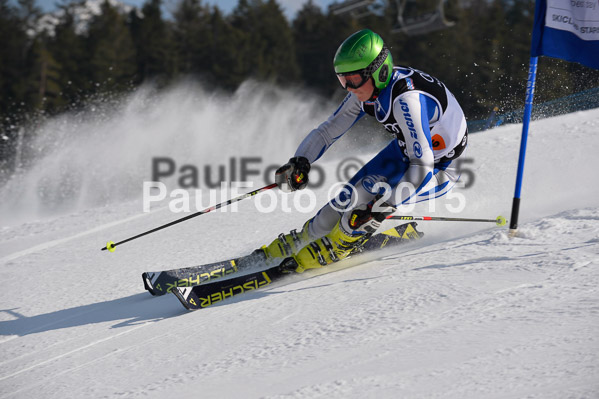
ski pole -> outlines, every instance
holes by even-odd
[[[107,250],[111,252],[115,252],[115,247],[138,238],[174,225],[190,219],[218,209],[231,204],[253,196],[264,191],[277,187],[277,183],[274,183],[247,193],[213,206],[163,225],[126,239],[116,243],[109,241],[105,247],[101,248],[102,251]]]
[[[400,216],[390,215],[385,219],[400,220],[404,220],[435,221],[450,221],[473,222],[489,222],[496,223],[497,226],[505,226],[507,222],[504,216],[499,216],[495,219],[483,219],[463,218],[441,217],[419,216]]]

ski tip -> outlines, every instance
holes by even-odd
[[[156,292],[154,291],[149,278],[148,274],[145,272],[143,273],[142,274],[142,279],[144,284],[144,288],[153,296],[157,296]]]
[[[504,226],[508,223],[507,222],[506,218],[500,215],[496,218],[496,222],[497,226]]]
[[[186,309],[192,311],[198,309],[195,307],[191,306],[190,302],[188,300],[187,296],[189,295],[189,291],[191,291],[191,287],[176,287],[171,291],[177,298]],[[193,301],[192,299],[192,303],[196,303]]]
[[[107,241],[106,247],[102,250],[106,249],[110,252],[114,252],[115,250],[115,243],[113,241],[109,241],[108,243]]]

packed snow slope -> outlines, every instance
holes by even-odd
[[[312,212],[286,211],[280,206],[265,214],[255,207],[258,197],[240,203],[237,212],[214,212],[118,247],[114,254],[99,250],[109,240],[118,241],[182,216],[171,211],[168,199],[152,206],[152,212],[142,212],[141,181],[148,178],[151,156],[172,157],[179,165],[227,165],[231,156],[263,156],[262,167],[288,159],[304,133],[335,106],[317,107],[291,93],[264,94],[259,101],[243,101],[243,92],[229,98],[200,98],[181,88],[152,102],[150,94],[137,94],[116,111],[105,110],[101,117],[72,115],[45,124],[38,157],[1,189],[0,270],[0,398],[204,397],[208,398],[599,398],[599,179],[595,169],[599,144],[599,109],[532,122],[525,173],[519,236],[508,239],[507,229],[483,224],[420,222],[425,238],[360,264],[325,274],[312,274],[260,291],[252,292],[195,312],[186,311],[173,295],[155,298],[143,291],[141,272],[193,265],[244,254],[292,228],[298,228]],[[521,125],[511,125],[472,135],[467,154],[470,186],[455,189],[456,196],[436,202],[434,211],[421,204],[410,213],[488,218],[509,214],[514,185]],[[366,161],[371,154],[357,153],[349,143],[358,135],[373,134],[367,124],[344,137],[320,162],[327,175],[335,175],[335,165],[350,153]],[[241,120],[217,120],[218,101],[225,101]],[[328,183],[314,193],[319,206],[326,200]],[[169,181],[169,189],[176,189],[176,176]],[[461,213],[451,211],[462,204]]]

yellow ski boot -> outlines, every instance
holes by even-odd
[[[374,234],[386,217],[396,209],[386,204],[382,207],[378,206],[376,211],[372,209],[375,201],[370,202],[354,209],[346,220],[342,217],[331,232],[307,245],[290,258],[286,259],[282,264],[284,269],[301,273],[306,270],[318,268],[343,259],[363,244]]]
[[[302,229],[299,233],[294,229],[288,234],[281,234],[270,244],[261,248],[266,255],[268,263],[279,258],[281,260],[285,258],[293,256],[296,253],[304,246],[312,240],[308,232],[308,226],[311,220],[308,220],[304,225]]]
[[[365,235],[347,235],[340,227],[341,220],[336,225],[331,232],[321,238],[316,240],[305,246],[296,254],[292,258],[295,263],[295,272],[301,273],[309,269],[319,268],[340,260],[348,256],[354,249],[357,246],[364,242]],[[289,261],[285,267],[289,269],[294,267],[293,262]]]

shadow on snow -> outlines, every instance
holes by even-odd
[[[158,321],[167,318],[180,315],[185,312],[178,306],[178,302],[170,295],[159,298],[150,297],[147,293],[140,293],[123,298],[65,309],[29,317],[21,314],[14,309],[0,309],[0,311],[12,315],[16,319],[5,321],[0,321],[0,336],[14,335],[23,336],[30,334],[104,322],[119,321],[111,327],[117,328]]]

